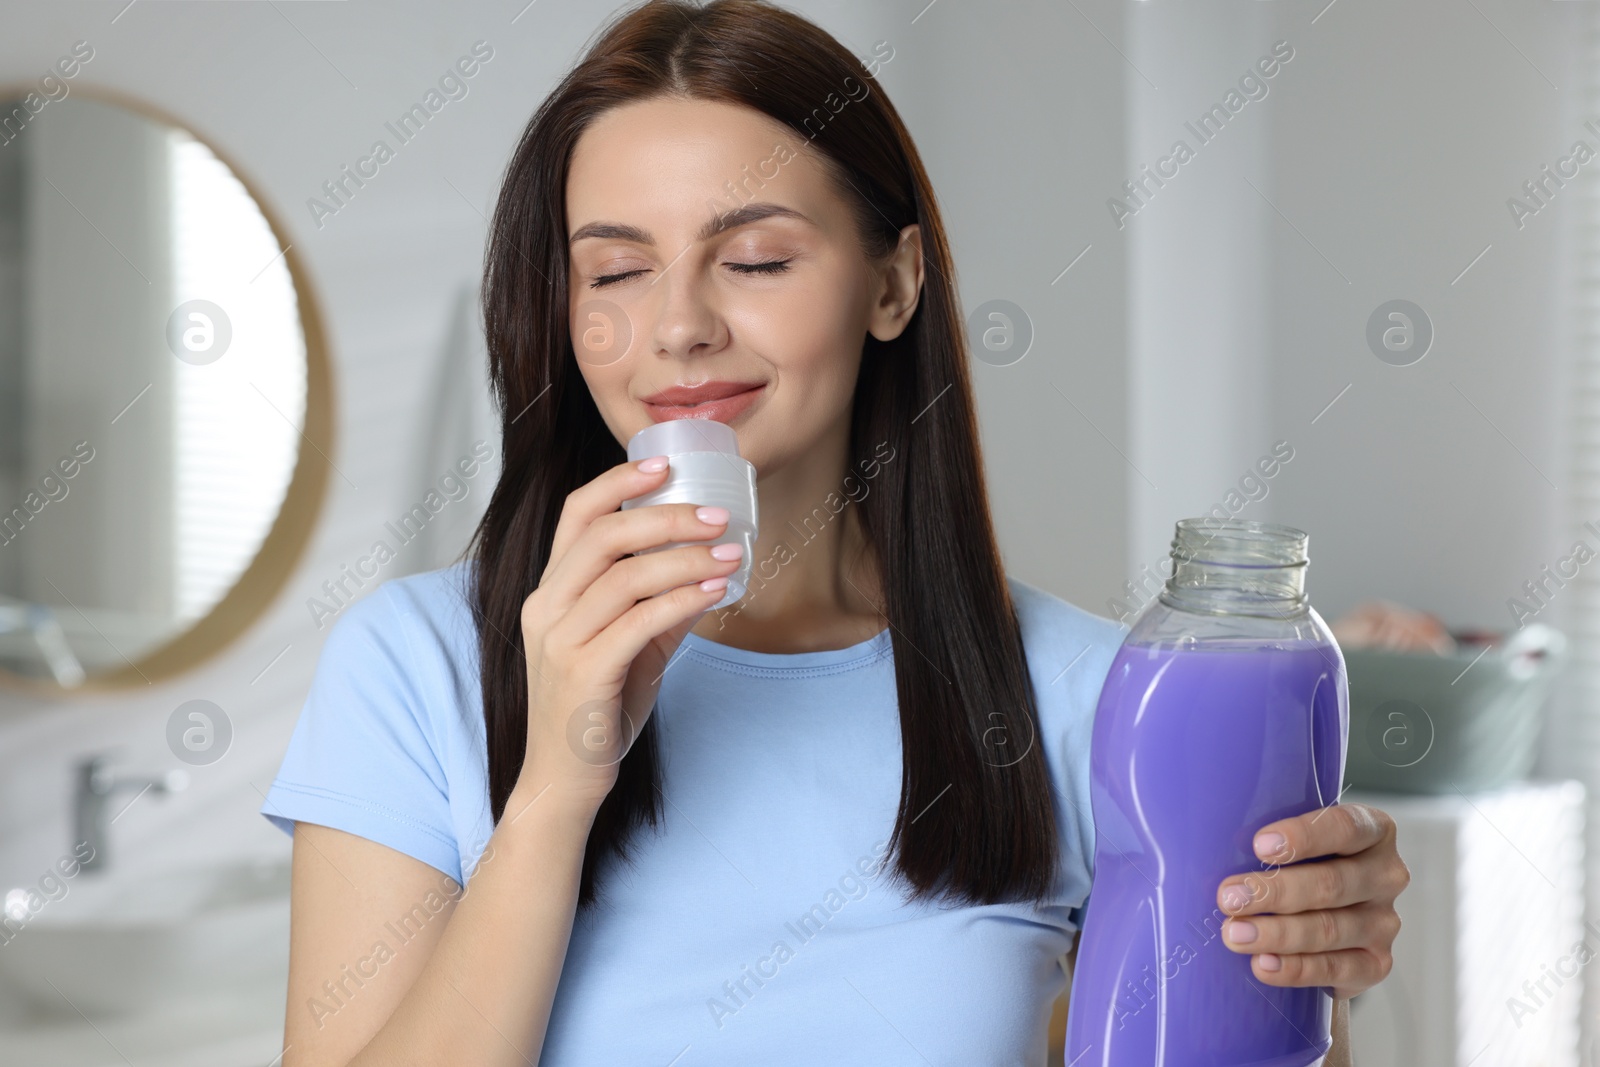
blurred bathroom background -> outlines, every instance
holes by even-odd
[[[1600,819],[1600,529],[1600,162],[1600,5],[1586,0],[1216,0],[793,0],[874,70],[918,141],[955,246],[999,534],[1010,572],[1088,609],[1129,618],[1158,591],[1175,520],[1210,513],[1286,523],[1310,532],[1309,596],[1346,646],[1352,693],[1348,794],[1393,812],[1412,874],[1392,977],[1353,1004],[1360,1067],[1593,1067],[1600,989],[1584,965],[1600,951]],[[0,1038],[0,1065],[272,1065],[282,1052],[289,840],[259,815],[332,618],[384,580],[449,564],[462,549],[500,469],[476,300],[485,232],[503,166],[528,116],[617,5],[612,0],[265,4],[8,0],[0,20]]]

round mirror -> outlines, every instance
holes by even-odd
[[[325,485],[332,447],[328,369],[315,306],[292,248],[246,180],[201,139],[149,107],[73,87],[70,95],[49,100],[31,87],[0,91],[0,672],[54,688],[144,685],[189,667],[224,647],[253,620],[281,588],[309,536]]]

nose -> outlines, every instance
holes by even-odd
[[[645,303],[650,320],[647,334],[651,342],[651,352],[661,358],[682,360],[723,347],[727,339],[727,327],[717,295],[692,253],[688,252],[680,256],[655,277]]]

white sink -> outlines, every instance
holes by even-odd
[[[56,1015],[115,1016],[176,998],[275,988],[279,997],[287,984],[290,868],[288,857],[262,862],[240,861],[139,876],[85,873],[66,881],[69,894],[38,909],[0,950],[0,976],[39,1011]]]

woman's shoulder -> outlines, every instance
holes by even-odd
[[[297,820],[330,826],[385,844],[433,866],[458,881],[476,853],[464,845],[486,839],[481,702],[466,564],[389,579],[343,607],[326,636],[309,691],[261,813],[289,833]]]
[[[1036,685],[1057,690],[1064,683],[1074,691],[1092,690],[1091,699],[1096,698],[1116,652],[1129,631],[1129,625],[1093,613],[1058,596],[1009,575],[1007,581],[1016,610],[1030,670]]]
[[[1084,770],[1099,696],[1116,654],[1130,629],[1128,625],[1095,614],[1028,583],[1008,578],[1018,618],[1046,754],[1056,772],[1070,779]]]
[[[386,579],[364,596],[346,606],[334,626],[352,620],[351,625],[358,629],[381,625],[387,620],[401,619],[423,625],[432,630],[451,630],[463,622],[472,625],[470,608],[472,561],[464,560],[442,568]]]
[[[476,658],[477,633],[470,605],[471,561],[462,561],[444,568],[387,579],[359,599],[346,605],[332,623],[322,656],[358,656],[374,653],[409,671],[437,665],[441,659],[463,668]]]
[[[1069,906],[1068,922],[1081,929],[1082,907],[1092,882],[1096,833],[1092,816],[1090,767],[1094,721],[1100,693],[1115,657],[1131,627],[1093,613],[1027,583],[1008,579],[1019,622],[1037,706],[1041,745],[1057,796],[1063,865],[1062,901]]]
[[[307,704],[307,713],[338,719],[341,723],[408,737],[424,744],[434,758],[445,766],[473,750],[482,732],[477,636],[470,604],[469,563],[458,563],[441,569],[386,579],[342,610],[323,643]]]

